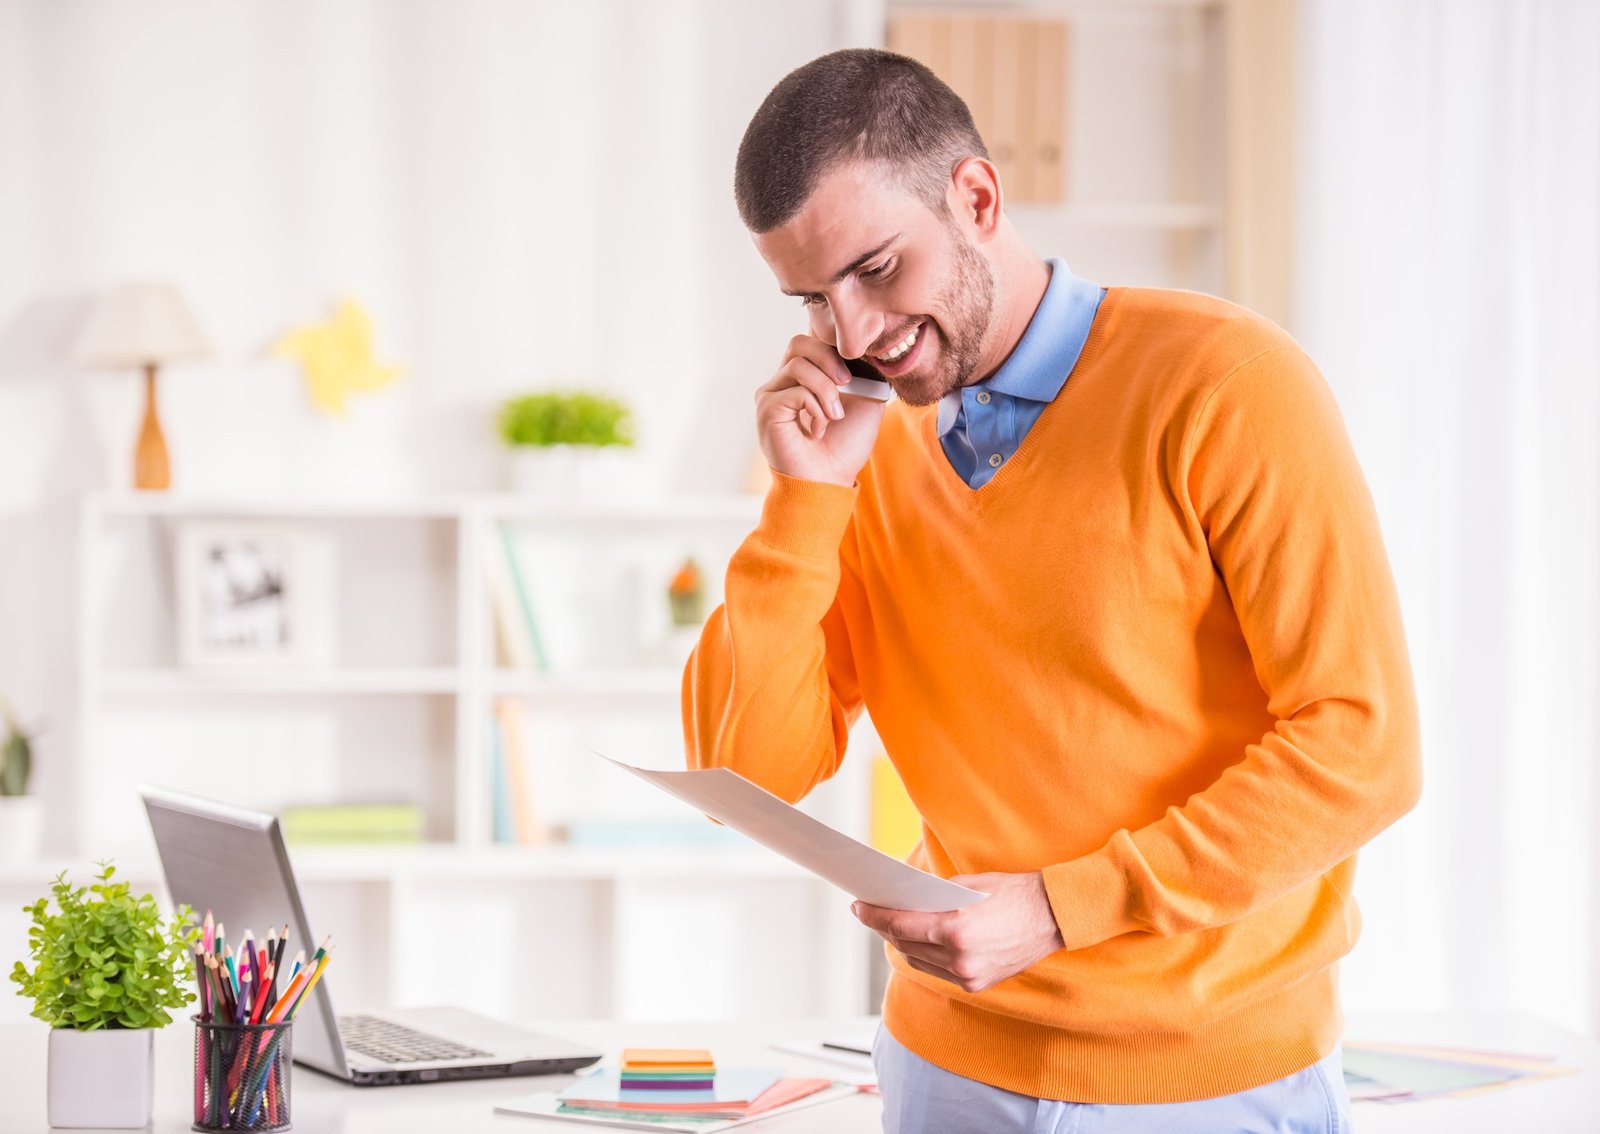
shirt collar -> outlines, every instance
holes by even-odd
[[[1061,258],[1047,260],[1051,273],[1045,293],[1015,349],[992,377],[974,385],[1014,397],[1047,403],[1055,400],[1080,356],[1102,296],[1101,287],[1075,276]],[[941,400],[937,423],[940,436],[952,429],[961,405],[962,393],[958,389]]]

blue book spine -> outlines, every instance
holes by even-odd
[[[517,842],[507,780],[503,738],[500,724],[497,718],[490,718],[491,759],[491,796],[493,841],[498,844]]]

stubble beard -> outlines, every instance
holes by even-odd
[[[952,272],[937,296],[937,308],[950,314],[937,322],[931,317],[925,330],[932,330],[938,337],[940,347],[937,369],[928,374],[911,373],[895,380],[893,386],[898,397],[909,405],[924,406],[938,402],[942,397],[963,387],[970,381],[980,362],[983,344],[993,317],[995,286],[994,276],[986,260],[951,226],[949,235],[952,252]]]

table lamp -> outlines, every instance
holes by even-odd
[[[209,356],[210,347],[178,290],[170,284],[151,282],[127,284],[99,300],[74,343],[70,356],[81,365],[103,369],[144,368],[146,400],[144,416],[135,455],[135,488],[146,490],[161,490],[170,487],[170,467],[166,445],[157,414],[156,377],[161,363]]]

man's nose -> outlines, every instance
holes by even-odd
[[[840,356],[849,359],[858,358],[864,355],[882,333],[883,321],[881,313],[865,304],[836,301],[830,301],[830,308],[835,330],[835,344]]]

